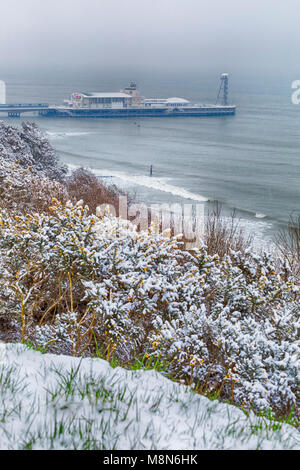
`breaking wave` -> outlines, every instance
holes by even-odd
[[[66,138],[67,137],[73,137],[87,135],[93,134],[90,132],[55,132],[47,131],[46,134],[49,138],[53,140]]]
[[[89,168],[94,174],[100,177],[110,177],[117,178],[129,183],[146,187],[152,189],[161,191],[169,193],[175,196],[178,196],[182,198],[200,202],[206,202],[210,200],[210,199],[204,196],[188,191],[183,188],[172,185],[167,183],[162,179],[148,176],[138,175],[129,175],[125,173],[117,171],[106,170],[96,169]],[[69,164],[69,168],[78,168],[78,166]]]

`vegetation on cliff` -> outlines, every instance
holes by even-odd
[[[0,135],[5,135],[0,151],[1,167],[0,192],[0,339],[21,342],[43,351],[76,356],[98,356],[127,367],[156,367],[170,378],[192,386],[194,390],[258,412],[271,410],[276,416],[296,418],[299,408],[299,334],[300,292],[294,264],[288,263],[286,256],[274,258],[268,253],[256,253],[246,247],[240,232],[228,231],[213,218],[206,233],[206,244],[187,252],[180,237],[164,236],[155,222],[148,231],[138,231],[131,222],[113,216],[104,210],[96,211],[99,204],[117,202],[117,189],[103,186],[97,179],[84,170],[79,170],[70,177],[43,139],[39,150],[38,129],[31,124],[24,127],[25,136],[2,123]],[[232,235],[222,243],[220,233]],[[92,211],[85,205],[91,201]],[[20,140],[14,141],[13,131]],[[285,255],[290,248],[286,244]]]

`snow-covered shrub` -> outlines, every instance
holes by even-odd
[[[77,328],[77,323],[74,316],[76,304],[80,301],[84,293],[79,279],[92,276],[93,271],[88,252],[92,235],[92,231],[96,218],[87,214],[87,209],[83,209],[79,202],[74,208],[70,203],[63,207],[55,198],[53,205],[49,207],[50,215],[28,214],[24,216],[16,216],[12,219],[4,210],[1,215],[0,248],[3,267],[0,296],[2,322],[11,317],[14,323],[21,319],[22,327],[22,340],[24,341],[28,334],[37,323],[41,325],[50,318],[60,330],[60,324],[66,321],[66,311],[69,315],[69,325],[65,329],[69,331]],[[84,320],[80,318],[80,326],[84,325]],[[52,325],[55,336],[57,331]]]
[[[234,402],[261,409],[271,408],[284,414],[297,404],[299,385],[299,288],[290,276],[276,271],[273,260],[266,254],[259,256],[250,252],[231,253],[221,258],[208,255],[204,246],[191,252],[183,251],[181,242],[175,238],[165,238],[157,233],[155,226],[146,232],[138,232],[131,223],[106,214],[91,215],[82,203],[63,205],[54,199],[48,214],[19,216],[13,220],[7,212],[2,211],[0,225],[0,253],[2,261],[2,274],[0,284],[0,319],[15,327],[23,341],[29,339],[47,350],[78,355],[94,354],[99,349],[108,359],[115,355],[123,362],[131,361],[136,353],[162,358],[167,367],[166,371],[175,378],[198,386],[200,390],[208,390]]]
[[[32,166],[38,172],[42,175],[58,181],[63,181],[67,173],[67,167],[61,163],[53,148],[45,136],[35,123],[22,122],[22,130],[9,125],[0,120],[0,155],[5,161],[18,163],[22,167]]]
[[[299,288],[290,280],[284,284],[279,274],[275,274],[272,262],[268,255],[259,256],[248,253],[244,257],[232,254],[233,260],[227,256],[222,262],[216,263],[210,271],[202,287],[189,305],[185,305],[184,312],[179,314],[170,306],[170,319],[164,322],[158,316],[155,322],[156,331],[152,338],[156,354],[169,359],[171,370],[177,378],[190,378],[190,382],[198,383],[201,389],[205,388],[231,398],[234,402],[261,409],[271,407],[277,411],[287,411],[297,404],[299,397],[300,372],[299,341]],[[199,296],[201,289],[203,302]],[[238,267],[232,263],[239,263]]]
[[[8,161],[0,156],[0,207],[7,209],[12,214],[18,215],[35,212],[43,213],[47,211],[53,197],[59,197],[60,200],[66,202],[69,198],[65,187],[60,183],[38,173],[33,166],[24,168],[17,163]]]
[[[5,208],[11,213],[22,214],[46,211],[53,197],[58,197],[62,202],[66,202],[69,198],[67,190],[64,184],[66,181],[67,167],[59,162],[58,157],[46,138],[34,123],[23,123],[22,130],[18,129],[0,121],[0,207]]]
[[[44,134],[35,123],[23,122],[22,125],[22,132],[19,134],[22,140],[28,147],[32,156],[33,162],[36,169],[44,174],[51,179],[62,181],[64,180],[67,173],[67,166],[61,163],[55,151]]]

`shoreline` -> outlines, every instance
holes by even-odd
[[[131,189],[135,194],[137,204],[145,204],[150,211],[153,205],[155,211],[173,212],[179,205],[183,207],[192,205],[194,208],[203,206],[205,215],[218,204],[222,209],[223,219],[227,221],[231,221],[231,214],[235,212],[237,220],[248,236],[253,236],[253,248],[258,251],[262,249],[271,252],[275,249],[274,236],[279,231],[278,221],[267,216],[253,211],[234,208],[230,208],[218,201],[195,194],[185,189],[166,182],[166,178],[162,178],[146,176],[131,176],[125,173],[98,169],[66,163],[70,171],[80,168],[84,168],[94,174],[103,184],[114,185],[119,189],[131,194]],[[150,203],[146,201],[148,195],[147,190],[154,195],[153,199]],[[283,228],[288,224],[282,223]],[[142,191],[146,188],[146,193]]]

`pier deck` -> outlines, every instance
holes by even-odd
[[[21,114],[37,112],[39,116],[63,118],[127,118],[150,117],[200,116],[225,116],[234,115],[236,111],[236,106],[209,105],[189,106],[180,109],[176,108],[172,109],[166,107],[158,108],[151,108],[141,107],[137,108],[131,107],[128,108],[116,109],[70,108],[58,106],[51,106],[45,103],[40,103],[36,104],[0,104],[0,119],[2,113],[6,113],[8,117],[15,118],[19,118]]]
[[[47,103],[37,103],[31,104],[33,103],[29,103],[27,104],[0,104],[0,117],[2,113],[4,113],[8,115],[8,117],[20,117],[22,113],[37,112],[41,115],[43,115],[51,109]]]

